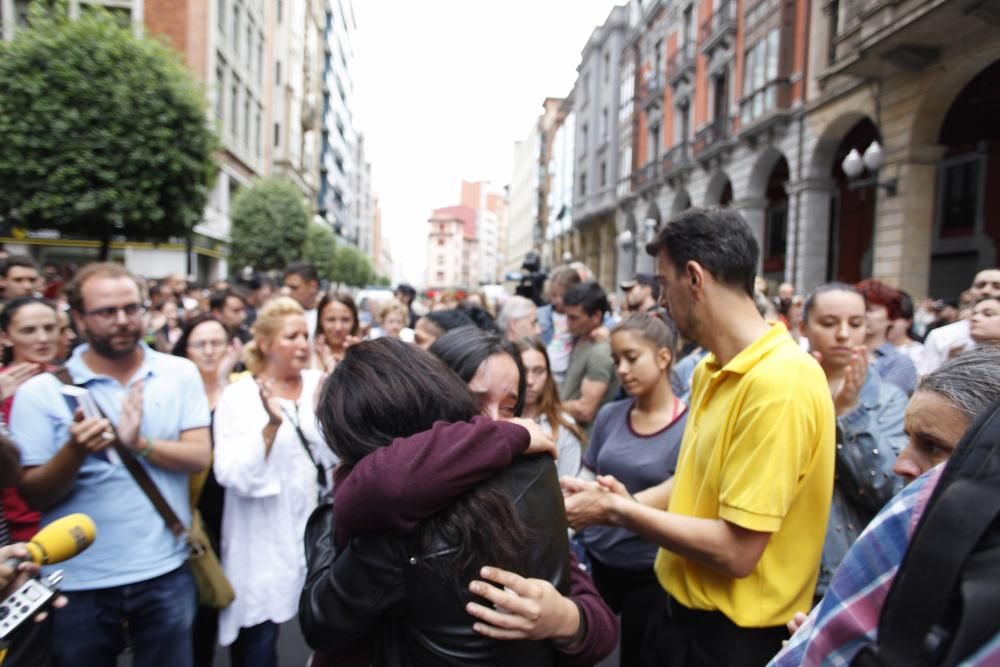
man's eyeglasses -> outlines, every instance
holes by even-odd
[[[119,307],[110,306],[83,311],[83,316],[94,317],[109,321],[116,318],[119,312],[123,313],[129,319],[134,319],[140,317],[146,312],[146,308],[142,305],[137,303],[134,303]]]

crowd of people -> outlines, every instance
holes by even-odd
[[[774,290],[757,275],[759,245],[738,212],[691,210],[672,219],[646,248],[657,269],[620,283],[621,303],[579,262],[551,270],[542,300],[447,291],[424,299],[405,283],[382,302],[358,305],[350,292],[324,286],[313,266],[295,262],[281,274],[197,287],[180,274],[156,280],[133,275],[115,263],[39,268],[29,256],[2,257],[0,408],[0,596],[6,596],[38,567],[5,565],[41,527],[76,511],[92,516],[99,534],[92,546],[63,564],[62,598],[38,622],[21,625],[0,651],[2,665],[112,665],[128,650],[135,665],[212,665],[221,645],[235,666],[279,666],[279,626],[297,617],[316,665],[597,664],[617,649],[619,665],[847,665],[864,646],[878,643],[879,613],[927,500],[968,427],[1000,398],[1000,269],[981,270],[958,300],[920,300],[877,280],[826,283],[802,295],[788,282]],[[183,526],[202,525],[236,597],[222,607],[200,602],[188,546],[124,464],[140,465]],[[86,389],[100,410],[90,414],[68,396],[65,383]],[[1000,659],[999,639],[966,658],[976,665]]]

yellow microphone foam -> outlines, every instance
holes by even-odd
[[[80,512],[57,519],[40,530],[26,546],[31,561],[37,564],[49,565],[64,561],[75,556],[90,546],[96,537],[96,526],[90,517]]]

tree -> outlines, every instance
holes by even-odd
[[[188,236],[203,213],[209,189],[218,169],[213,155],[219,143],[207,120],[205,99],[195,79],[174,52],[156,40],[136,37],[105,11],[90,7],[77,19],[69,19],[65,3],[50,12],[34,2],[28,28],[20,29],[12,42],[0,42],[0,217],[7,224],[28,229],[49,229],[101,239],[101,259],[106,259],[112,236],[155,241]]]
[[[321,278],[328,280],[335,280],[337,274],[336,269],[337,253],[338,249],[336,239],[332,231],[326,224],[314,222],[308,226],[303,247],[302,256],[305,261],[311,263],[317,270]]]
[[[348,285],[361,287],[372,283],[376,277],[369,259],[363,253],[353,246],[343,245],[337,248],[335,280]]]
[[[300,190],[291,182],[278,178],[259,179],[251,186],[240,191],[232,202],[230,216],[232,221],[230,263],[237,270],[248,265],[258,271],[283,270],[288,264],[301,258],[309,220],[309,213]]]

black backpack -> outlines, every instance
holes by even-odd
[[[880,616],[876,643],[864,647],[850,664],[862,667],[957,665],[1000,632],[1000,401],[979,416],[963,437],[948,463],[916,527],[907,551],[888,594]]]

